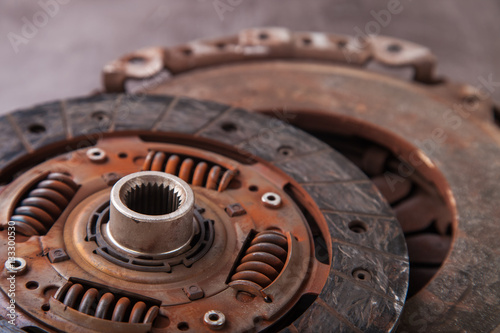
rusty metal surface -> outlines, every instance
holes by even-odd
[[[297,31],[315,31],[334,32],[350,35],[365,31],[368,22],[378,22],[371,13],[387,10],[389,1],[385,0],[317,0],[311,5],[300,0],[282,1],[269,1],[263,0],[222,2],[238,5],[229,7],[220,18],[212,0],[183,2],[172,0],[152,0],[145,3],[127,0],[105,2],[92,0],[83,2],[69,1],[25,44],[20,44],[19,52],[15,53],[6,35],[11,32],[21,35],[24,17],[31,21],[34,14],[42,10],[37,1],[25,1],[5,0],[0,5],[0,59],[3,66],[0,80],[1,114],[44,101],[71,97],[95,90],[100,88],[100,79],[97,75],[103,64],[127,52],[152,45],[178,45],[195,39],[234,34],[243,29],[256,26],[282,26]],[[500,7],[497,0],[484,0],[478,3],[467,0],[420,1],[404,1],[400,2],[403,9],[396,15],[391,15],[389,23],[380,26],[380,34],[406,39],[426,46],[433,50],[440,60],[439,73],[459,81],[475,84],[479,76],[487,77],[491,72],[496,82],[500,76],[498,54],[500,50],[500,44],[495,42],[495,34],[500,28]],[[500,90],[496,89],[493,96],[500,102]],[[373,32],[377,32],[376,26],[370,23]]]
[[[308,330],[326,324],[352,331],[392,331],[396,325],[403,306],[408,284],[408,260],[402,231],[388,206],[369,179],[346,159],[323,143],[283,122],[235,108],[179,97],[142,96],[104,95],[64,101],[58,104],[65,140],[43,144],[50,133],[39,133],[39,137],[29,137],[28,131],[18,130],[17,139],[29,153],[15,160],[9,155],[2,159],[1,177],[3,186],[0,195],[4,225],[23,196],[52,170],[70,177],[80,187],[45,235],[28,237],[17,234],[16,256],[26,258],[27,270],[16,278],[19,289],[16,299],[20,312],[19,325],[38,325],[50,331],[54,328],[70,331],[92,332],[105,330],[136,331],[204,330],[219,324],[226,331],[260,330],[270,326],[277,330],[295,321],[289,329]],[[93,251],[95,245],[88,235],[88,224],[94,211],[109,199],[110,188],[121,176],[146,168],[169,169],[169,163],[157,152],[183,157],[183,165],[219,165],[222,177],[218,186],[193,186],[198,205],[204,207],[203,216],[214,221],[215,239],[208,253],[190,267],[172,266],[172,274],[138,271],[114,264]],[[85,314],[98,296],[100,300],[95,315],[108,317],[105,310],[114,307],[116,323]],[[9,118],[18,129],[31,126],[33,110]],[[128,315],[122,309],[133,304],[137,307],[132,325],[120,322]],[[129,110],[133,114],[139,106],[144,116],[141,123],[134,117],[124,117],[115,110]],[[187,182],[199,181],[191,167],[186,173],[179,164],[179,175]],[[202,319],[214,309],[224,313],[224,323]],[[177,119],[188,120],[194,116],[197,122],[179,122],[168,132],[157,130]],[[276,260],[273,273],[258,263]],[[51,251],[65,251],[59,260],[49,260]],[[227,185],[222,170],[233,170],[233,177]],[[152,322],[143,315],[148,308],[157,318]],[[1,151],[9,154],[10,146],[2,138]],[[51,119],[41,116],[34,120],[41,126]],[[148,156],[160,156],[161,162],[148,161]],[[322,161],[312,170],[308,160]],[[204,293],[191,292],[191,285]],[[40,322],[23,316],[24,311]],[[5,244],[6,228],[0,235]],[[100,152],[96,160],[89,152]],[[4,290],[8,287],[3,279],[0,284]],[[50,110],[39,105],[35,110]],[[260,271],[264,277],[249,272]],[[277,195],[281,203],[274,204]],[[233,206],[236,201],[243,209]]]
[[[400,331],[411,331],[423,328],[446,331],[464,329],[475,331],[492,331],[498,324],[498,287],[495,282],[498,269],[496,238],[500,231],[496,222],[499,211],[495,203],[500,192],[497,183],[490,181],[498,176],[499,131],[493,120],[493,106],[485,87],[475,87],[445,82],[435,85],[424,85],[404,82],[382,75],[339,66],[314,63],[283,61],[262,61],[245,64],[227,65],[193,71],[175,77],[151,89],[155,93],[174,93],[200,98],[207,98],[270,114],[275,110],[286,110],[293,123],[308,131],[316,133],[333,133],[364,138],[391,151],[407,167],[396,174],[403,179],[419,173],[431,186],[437,189],[452,214],[453,238],[451,250],[434,279],[407,302]],[[481,320],[477,313],[489,320]],[[443,258],[442,250],[438,255]]]
[[[122,92],[126,90],[126,81],[132,79],[145,79],[155,76],[165,70],[173,76],[191,70],[206,67],[237,62],[267,59],[294,59],[323,61],[363,67],[370,61],[390,67],[412,67],[414,71],[414,79],[419,82],[432,83],[438,81],[434,76],[436,60],[433,54],[426,47],[410,42],[383,36],[374,36],[369,38],[355,37],[315,32],[292,32],[283,28],[254,28],[241,31],[238,35],[209,40],[201,40],[174,47],[166,48],[154,47],[136,51],[105,65],[103,71],[103,82],[106,92]]]

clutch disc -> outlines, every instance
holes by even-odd
[[[326,144],[282,121],[221,104],[174,96],[101,95],[40,105],[0,117],[0,198],[1,244],[8,251],[1,254],[4,278],[0,280],[2,309],[0,314],[8,321],[27,331],[120,332],[225,331],[230,332],[317,331],[392,331],[397,325],[407,293],[409,265],[403,233],[389,206],[373,184],[358,168]]]

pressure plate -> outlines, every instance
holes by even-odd
[[[172,94],[216,101],[282,119],[310,133],[340,152],[368,176],[391,206],[404,232],[410,260],[409,296],[399,327],[400,331],[467,331],[490,332],[500,327],[500,303],[498,242],[500,209],[499,160],[500,152],[499,109],[492,102],[490,96],[495,88],[493,76],[479,77],[477,86],[451,82],[434,74],[437,59],[427,47],[407,41],[383,36],[363,38],[316,32],[292,32],[282,28],[256,28],[242,31],[238,35],[195,41],[174,47],[155,47],[135,51],[107,64],[103,70],[104,87],[107,92],[143,92],[155,94]],[[287,143],[280,151],[290,155],[295,154],[295,143]],[[314,161],[315,167],[323,163]]]

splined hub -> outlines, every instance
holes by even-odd
[[[75,126],[72,137],[51,143],[50,148],[35,150],[36,159],[12,158],[2,165],[2,177],[8,183],[0,194],[0,218],[5,230],[0,233],[2,244],[8,246],[8,227],[16,228],[16,258],[25,262],[22,272],[15,273],[17,286],[24,286],[16,296],[16,302],[24,315],[17,321],[20,327],[36,325],[48,331],[117,332],[224,331],[229,332],[278,331],[292,324],[299,328],[316,315],[329,316],[337,312],[345,318],[330,317],[341,325],[355,319],[343,310],[354,307],[371,315],[356,317],[356,325],[378,330],[393,329],[400,315],[408,284],[408,260],[402,232],[389,207],[368,179],[346,159],[321,142],[283,122],[219,104],[177,97],[145,97],[139,102],[131,102],[126,95],[105,95],[86,99],[71,100],[58,104],[80,116],[68,118],[67,126]],[[112,126],[84,135],[76,130],[79,121],[86,122],[97,111],[121,110],[135,103],[123,119],[117,114]],[[9,258],[3,254],[7,275],[10,271]],[[10,286],[3,279],[0,285],[5,293]],[[348,297],[356,295],[355,304]],[[21,175],[11,170],[24,170]]]
[[[138,254],[149,255],[165,254],[174,252],[178,253],[188,248],[194,234],[194,193],[186,182],[170,174],[154,171],[143,171],[126,176],[116,183],[111,190],[110,220],[108,224],[108,236],[117,246],[126,251]]]

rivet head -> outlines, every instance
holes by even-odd
[[[99,148],[92,148],[87,150],[86,154],[89,160],[94,163],[102,163],[106,161],[107,160],[107,156],[105,151]]]
[[[13,260],[10,259],[5,262],[5,267],[8,272],[11,273],[17,274],[18,273],[22,273],[26,270],[27,266],[27,263],[25,259],[18,257],[14,258],[13,259]]]
[[[221,329],[225,324],[226,320],[225,316],[222,312],[215,310],[210,310],[205,313],[204,318],[204,323],[212,329],[215,330]]]
[[[278,208],[281,206],[282,202],[281,198],[278,194],[271,192],[267,192],[262,196],[261,200],[264,205],[269,208]]]

